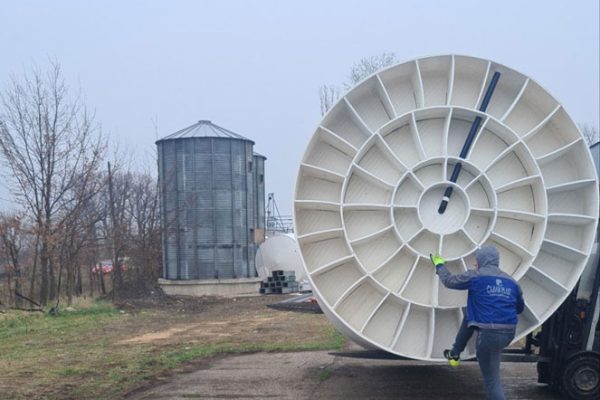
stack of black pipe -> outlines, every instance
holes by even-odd
[[[274,270],[271,276],[261,282],[261,286],[258,293],[265,294],[286,294],[300,291],[299,290],[299,286],[296,280],[295,271]]]

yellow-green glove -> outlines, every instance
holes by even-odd
[[[439,265],[441,265],[445,264],[445,259],[441,256],[438,254],[434,255],[430,254],[430,258],[435,268],[436,267]]]

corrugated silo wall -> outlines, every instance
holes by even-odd
[[[259,244],[264,241],[265,229],[265,163],[266,157],[259,155],[254,155],[254,174],[256,197],[255,211],[256,217],[256,242]]]
[[[167,279],[218,279],[248,277],[255,277],[253,233],[255,216],[255,188],[253,174],[253,143],[249,141],[223,138],[184,138],[158,142],[159,168],[163,230],[163,276]]]

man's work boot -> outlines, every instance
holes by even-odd
[[[459,365],[460,361],[459,355],[453,355],[450,349],[445,349],[443,352],[444,357],[448,360],[449,364],[453,367],[457,367]]]

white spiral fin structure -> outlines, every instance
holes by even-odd
[[[439,281],[429,259],[429,253],[442,253],[451,272],[458,273],[472,267],[475,249],[484,244],[493,244],[499,249],[501,268],[521,283],[527,307],[519,320],[516,340],[537,328],[557,309],[577,283],[591,251],[598,220],[598,182],[592,158],[580,131],[560,104],[535,81],[514,70],[488,60],[464,56],[447,55],[424,58],[392,66],[365,79],[341,98],[322,120],[309,143],[299,169],[295,195],[294,214],[295,230],[305,270],[321,307],[338,330],[361,345],[420,360],[444,360],[441,352],[452,344],[463,315],[461,308],[466,305],[466,291],[447,290]],[[459,157],[476,118],[481,121],[464,158]],[[500,74],[486,108],[481,108],[496,71]],[[446,195],[448,204],[443,214],[437,210]],[[474,356],[472,342],[462,357]],[[460,173],[452,180],[452,172],[460,162]]]

